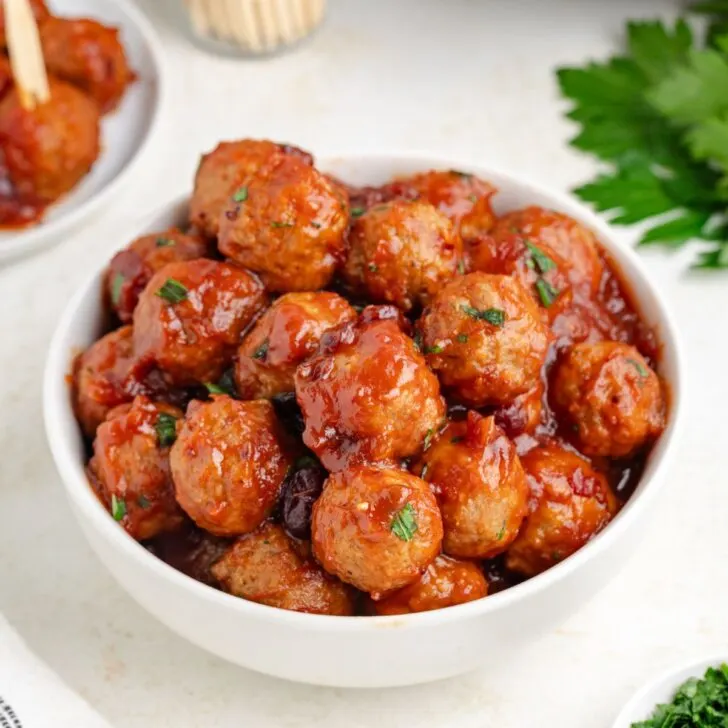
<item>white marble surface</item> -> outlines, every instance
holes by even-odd
[[[656,671],[700,651],[728,649],[728,602],[725,469],[728,459],[722,408],[728,400],[725,342],[728,276],[707,278],[684,274],[685,254],[644,253],[649,269],[672,305],[684,338],[689,374],[685,432],[671,482],[654,514],[654,524],[628,568],[580,613],[494,674],[473,674],[429,686],[378,692],[332,690],[282,683],[227,665],[173,636],[132,602],[97,562],[73,522],[43,438],[40,383],[46,346],[61,308],[88,271],[126,241],[141,215],[189,187],[198,154],[223,137],[259,135],[288,140],[319,153],[350,149],[417,149],[507,167],[563,189],[591,174],[593,165],[564,146],[571,128],[562,120],[551,71],[556,65],[602,55],[614,47],[626,16],[671,14],[676,1],[496,0],[333,0],[329,22],[315,38],[296,53],[259,63],[216,59],[192,48],[170,20],[176,0],[145,0],[162,37],[172,81],[165,128],[143,174],[109,208],[56,248],[0,272],[0,608],[39,654],[114,725],[128,727],[203,726],[396,728],[506,728],[607,726],[631,691]]]

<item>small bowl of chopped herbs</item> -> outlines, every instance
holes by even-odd
[[[728,657],[718,656],[699,660],[671,669],[638,691],[625,706],[613,724],[613,728],[723,728],[728,725]]]

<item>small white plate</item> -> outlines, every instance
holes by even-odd
[[[159,49],[160,42],[153,28],[142,12],[127,0],[49,0],[49,8],[58,17],[88,17],[119,28],[121,40],[124,45],[130,65],[139,77],[128,88],[118,108],[102,119],[101,154],[90,172],[71,192],[49,208],[41,222],[27,229],[0,231],[0,263],[27,254],[61,240],[61,235],[108,199],[130,175],[148,143],[159,120],[163,89],[163,65]]]
[[[704,658],[673,668],[662,674],[642,688],[632,697],[619,714],[612,728],[631,728],[632,724],[650,719],[656,706],[663,703],[670,703],[681,685],[691,677],[702,678],[709,667],[719,668],[722,663],[728,663],[728,657],[724,654]]]

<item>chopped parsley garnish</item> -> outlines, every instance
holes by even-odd
[[[161,236],[156,239],[155,243],[156,247],[167,247],[175,245],[175,241],[170,238]]]
[[[478,198],[477,197],[475,194],[470,194],[467,199],[473,203],[476,203]]]
[[[464,275],[466,271],[464,259],[460,259],[457,264],[457,271],[460,275]]]
[[[224,388],[217,384],[213,382],[205,382],[204,385],[210,394],[227,394]]]
[[[148,509],[151,505],[150,500],[144,495],[139,495],[137,498],[137,503],[141,509]]]
[[[127,512],[127,509],[125,501],[114,494],[112,494],[111,499],[111,513],[113,518],[118,522],[122,520],[125,516]]]
[[[173,304],[179,303],[183,301],[187,298],[188,290],[182,283],[175,279],[169,278],[156,293],[156,295]]]
[[[269,224],[274,228],[290,228],[294,227],[294,223],[286,221],[273,221]]]
[[[529,251],[530,255],[529,259],[541,273],[545,273],[556,268],[555,262],[539,248],[527,240],[526,245]]]
[[[155,429],[160,447],[167,447],[173,444],[176,438],[176,427],[177,419],[173,416],[167,413],[160,413],[155,424]]]
[[[236,388],[234,378],[234,372],[232,367],[224,372],[220,378],[216,383],[206,381],[205,386],[210,394],[225,394],[233,397],[236,393]]]
[[[690,678],[679,687],[670,703],[658,704],[649,719],[631,724],[631,728],[722,728],[728,724],[728,665],[724,664],[717,668],[708,668],[702,678]]]
[[[351,217],[356,218],[357,218],[363,215],[366,211],[365,207],[358,206],[356,207],[351,208]]]
[[[418,351],[422,351],[423,347],[423,336],[422,332],[418,330],[415,333],[413,340],[414,344]]]
[[[626,361],[637,370],[638,373],[641,378],[646,378],[648,375],[648,371],[642,363],[637,360],[630,358],[629,357]]]
[[[431,428],[426,431],[425,437],[423,443],[423,450],[427,450],[430,447],[433,435],[434,435],[434,430]]]
[[[121,290],[124,283],[125,279],[124,275],[120,273],[116,273],[112,281],[111,290],[111,300],[113,305],[116,306],[119,304],[121,294]]]
[[[543,278],[539,278],[536,282],[535,286],[542,304],[547,308],[554,302],[560,292],[552,286],[550,283]]]
[[[266,358],[269,348],[269,340],[267,337],[257,348],[254,352],[252,356],[253,359],[264,361]]]
[[[496,541],[500,541],[504,538],[506,531],[506,521],[504,520],[499,531],[496,536]]]
[[[435,345],[428,347],[425,348],[425,353],[428,354],[439,354],[443,352],[444,351],[444,347],[438,344],[435,344]]]
[[[461,310],[473,319],[485,321],[496,327],[501,327],[505,324],[506,316],[505,311],[500,309],[492,308],[481,310],[468,305],[462,305]]]
[[[430,466],[426,463],[425,463],[422,468],[419,477],[422,479],[424,479]]]
[[[459,343],[467,343],[469,339],[468,335],[463,333],[459,333],[456,338]]]
[[[414,507],[408,502],[401,510],[396,513],[391,522],[391,530],[397,538],[406,542],[412,540],[418,528],[416,518],[416,513]]]
[[[240,203],[246,201],[248,198],[248,190],[247,186],[242,186],[234,193],[232,197],[233,201]]]

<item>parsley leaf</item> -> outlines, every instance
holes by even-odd
[[[390,528],[396,537],[403,541],[411,541],[418,529],[415,510],[411,503],[406,503],[402,509],[396,513],[391,522]]]

